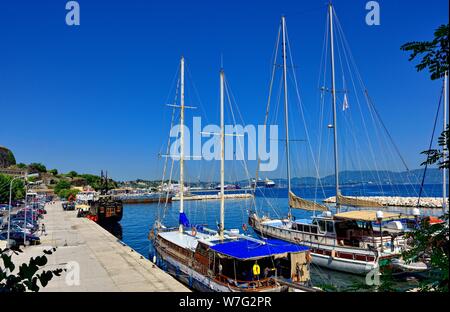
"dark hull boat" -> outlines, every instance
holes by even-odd
[[[114,198],[112,195],[108,195],[108,180],[107,171],[104,176],[102,170],[101,175],[102,187],[100,193],[101,195],[97,197],[93,196],[91,201],[88,201],[90,207],[88,213],[86,217],[100,224],[107,224],[116,223],[122,220],[123,212],[123,204],[122,200]]]
[[[116,223],[122,220],[123,212],[123,204],[121,200],[113,199],[109,196],[100,196],[99,200],[92,202],[89,212],[88,218],[96,222],[101,224],[112,223]]]

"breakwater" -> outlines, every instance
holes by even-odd
[[[443,208],[443,197],[424,197],[420,198],[420,202],[418,197],[411,197],[389,196],[345,196],[346,198],[362,200],[367,200],[375,202],[382,206],[391,207],[407,207],[430,208]],[[325,198],[324,203],[336,203],[336,196]],[[447,200],[447,208],[448,206],[448,198]]]

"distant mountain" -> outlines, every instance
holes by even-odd
[[[363,171],[341,171],[339,178],[342,185],[361,184],[421,184],[424,169],[415,169],[408,171],[401,172],[369,170]],[[438,184],[442,183],[442,171],[436,168],[428,168],[424,184]],[[315,177],[296,177],[291,180],[292,186],[315,186],[319,181]],[[319,179],[321,184],[325,186],[334,185],[335,183],[335,174],[323,177]],[[276,179],[272,179],[278,186],[282,185],[283,186],[287,185],[287,179],[281,178]],[[244,185],[248,185],[248,180],[243,180],[238,183]]]

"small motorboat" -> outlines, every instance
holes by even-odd
[[[407,262],[402,259],[397,259],[395,258],[391,260],[391,262],[392,268],[396,271],[402,273],[415,273],[424,272],[428,270],[429,270],[429,268],[426,263],[422,262],[423,261],[411,262]]]

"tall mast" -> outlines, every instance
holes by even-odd
[[[443,117],[444,137],[444,141],[445,143],[443,149],[443,155],[444,161],[447,157],[447,152],[448,154],[447,146],[446,142],[447,142],[446,138],[447,120],[447,110],[448,100],[447,96],[448,72],[445,72],[444,81],[444,102]],[[447,191],[446,178],[447,168],[444,168],[443,173],[443,211],[445,214],[447,207]]]
[[[334,142],[334,150],[335,172],[335,182],[336,204],[336,209],[338,213],[340,209],[340,204],[338,198],[340,194],[339,183],[339,175],[338,152],[338,140],[337,129],[336,106],[336,98],[335,75],[335,71],[334,48],[334,42],[333,19],[333,7],[331,1],[329,4],[329,14],[330,36],[330,42],[331,64],[332,86],[331,90],[333,109],[333,120]]]
[[[179,180],[180,188],[180,209],[179,211],[181,215],[184,211],[184,57],[181,57],[180,68],[180,104],[181,108],[180,117],[180,141],[181,139],[180,146],[180,182]],[[182,234],[183,230],[183,224],[180,223],[179,230]]]
[[[287,66],[286,57],[287,59],[286,50],[286,25],[285,18],[283,15],[281,19],[282,25],[282,39],[283,61],[283,71],[284,93],[285,119],[286,143],[286,151],[287,169],[288,195],[291,191],[291,181],[290,162],[289,139],[289,131],[288,108],[288,102],[287,79]],[[291,218],[291,207],[289,206],[288,218]]]
[[[221,192],[220,213],[220,221],[219,236],[223,239],[224,229],[224,210],[225,206],[224,181],[224,169],[225,165],[224,158],[224,72],[221,68],[220,75],[220,124],[221,128],[220,132],[221,152],[221,160],[220,177],[221,181],[220,188]]]

